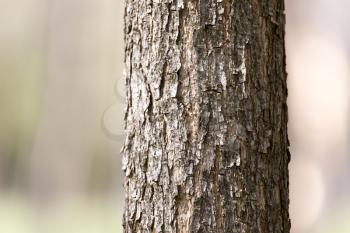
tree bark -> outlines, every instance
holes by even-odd
[[[287,131],[287,92],[285,62],[284,35],[285,17],[283,0],[126,0],[125,13],[125,71],[127,91],[126,127],[127,137],[122,153],[125,179],[126,205],[124,215],[124,233],[148,232],[185,233],[259,233],[286,233],[290,231],[288,187],[288,164],[290,159]]]

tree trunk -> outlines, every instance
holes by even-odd
[[[286,233],[290,231],[288,187],[288,165],[290,158],[287,131],[287,90],[285,65],[284,32],[285,18],[283,0],[126,0],[125,17],[125,71],[127,90],[127,101],[126,120],[127,138],[122,152],[125,177],[126,205],[124,215],[124,233],[152,232],[193,233],[259,233]]]

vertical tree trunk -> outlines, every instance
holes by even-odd
[[[285,63],[284,36],[285,17],[283,0],[126,0],[125,17],[125,54],[127,94],[126,126],[127,138],[122,152],[125,175],[126,206],[124,216],[125,233],[147,232],[200,233],[262,232],[267,233],[289,232],[290,226],[288,210],[288,169],[289,157],[287,131],[287,93]]]

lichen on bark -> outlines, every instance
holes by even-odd
[[[289,233],[290,225],[288,210],[288,167],[289,159],[287,128],[287,93],[285,63],[284,34],[285,17],[283,0],[125,0],[125,73],[127,92],[127,105],[125,117],[127,136],[122,152],[126,199],[124,217],[124,233],[148,232],[181,233],[209,233],[244,232]]]

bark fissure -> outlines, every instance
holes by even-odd
[[[124,233],[150,232],[185,233],[202,233],[245,232],[288,233],[290,228],[288,209],[288,164],[290,159],[287,131],[287,95],[284,40],[284,4],[282,0],[137,0],[126,0],[125,13],[125,73],[127,89],[127,106],[125,115],[127,136],[122,152],[125,177],[126,204],[124,215]]]

